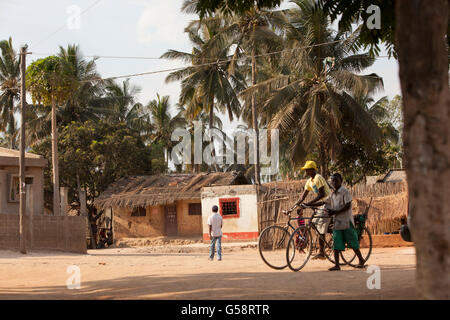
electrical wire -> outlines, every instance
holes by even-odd
[[[188,68],[195,68],[207,66],[216,65],[222,64],[230,62],[234,60],[242,60],[251,58],[251,56],[245,55],[235,59],[231,58],[231,59],[216,61],[208,63],[192,65],[191,66],[174,68],[152,71],[130,74],[114,76],[103,78],[96,78],[88,80],[84,80],[80,81],[81,83],[85,82],[113,80],[123,78],[129,78],[146,75],[162,73],[178,71]],[[255,55],[254,57],[256,58],[274,55],[290,51],[300,50],[332,44],[345,41],[347,40],[345,39],[327,42],[295,48],[288,49]],[[89,56],[91,57],[106,58],[129,59],[146,59],[165,60],[168,58],[142,57],[120,56]],[[46,53],[36,53],[30,52],[27,54],[38,55],[46,55]],[[382,77],[376,77],[368,75],[361,75],[365,77],[370,77],[379,79]],[[380,56],[374,58],[384,58],[390,56]],[[83,57],[89,57],[88,55]]]
[[[50,34],[46,37],[42,39],[35,45],[34,46],[36,47],[50,38],[57,33],[61,31],[66,28],[67,25],[65,23],[64,25],[60,27],[56,30]],[[97,0],[96,2],[92,4],[81,12],[80,15],[80,16],[87,12],[88,11],[102,1],[103,0]],[[31,49],[31,45],[30,43],[30,47]]]

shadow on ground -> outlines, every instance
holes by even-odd
[[[415,269],[402,266],[390,266],[381,269],[381,289],[367,289],[367,280],[372,275],[363,270],[348,269],[337,272],[321,271],[308,272],[304,271],[295,273],[286,271],[258,273],[211,273],[165,276],[157,275],[135,276],[129,276],[106,280],[94,281],[82,281],[80,289],[69,290],[66,286],[51,286],[10,288],[0,287],[0,299],[186,299],[190,300],[209,299],[278,299],[282,300],[295,299],[416,299],[415,288]]]

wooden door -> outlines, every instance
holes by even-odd
[[[165,215],[166,235],[169,236],[176,236],[178,231],[177,226],[177,215],[176,206],[174,205],[168,205],[166,206],[165,207]]]

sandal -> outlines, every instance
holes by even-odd
[[[335,265],[335,266],[328,269],[330,271],[340,271],[341,270],[339,266]]]

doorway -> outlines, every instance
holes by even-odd
[[[176,236],[178,232],[177,221],[177,215],[176,206],[174,205],[166,205],[165,208],[165,215],[166,235],[169,236]]]

